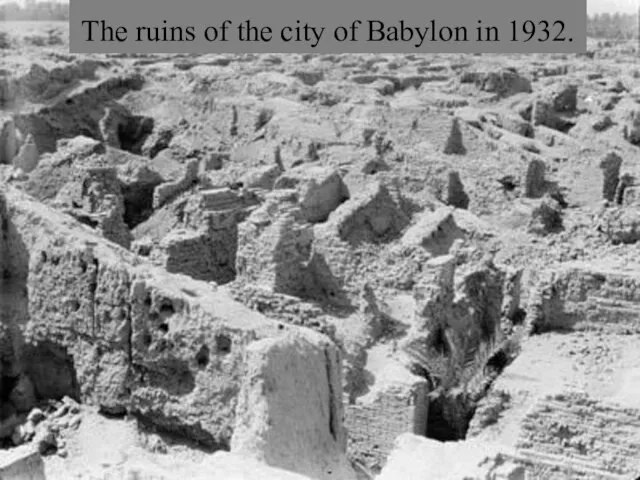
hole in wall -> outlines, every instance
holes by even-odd
[[[196,361],[197,365],[201,368],[205,368],[208,365],[210,356],[209,348],[205,345],[202,345],[199,350],[196,354]]]
[[[159,310],[161,315],[164,316],[169,316],[174,314],[175,310],[172,303],[169,301],[164,301],[161,305]]]
[[[215,336],[216,348],[216,352],[223,354],[227,354],[231,352],[232,344],[232,339],[227,335],[223,334],[219,334]]]

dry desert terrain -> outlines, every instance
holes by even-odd
[[[640,122],[640,67],[637,44],[590,40],[588,53],[577,55],[69,55],[66,23],[0,23],[0,478],[49,480],[272,479],[320,480],[607,479],[634,480],[640,476]]]

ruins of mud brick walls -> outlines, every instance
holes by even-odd
[[[155,187],[153,194],[153,208],[158,209],[170,201],[178,195],[196,184],[198,177],[199,161],[191,158],[186,165],[183,174],[177,179],[173,181],[165,182]]]
[[[31,63],[28,70],[20,72],[16,75],[3,76],[0,82],[0,106],[10,109],[21,99],[27,99],[35,103],[44,103],[51,100],[64,91],[78,85],[80,80],[96,80],[96,72],[98,68],[108,66],[105,62],[94,59],[75,59],[52,68],[48,69],[38,63]]]
[[[423,436],[427,435],[428,401],[427,397],[429,386],[425,380],[415,377],[413,383],[403,384],[399,382],[377,393],[375,399],[365,402],[347,403],[345,407],[345,423],[348,433],[348,451],[350,456],[365,465],[376,471],[381,469],[394,446],[395,441],[398,435],[408,432]]]
[[[533,159],[528,164],[525,178],[524,195],[525,197],[534,198],[539,198],[545,193],[546,189],[545,179],[546,165],[544,161],[540,159]]]
[[[265,204],[251,214],[239,229],[237,260],[236,262],[238,275],[257,285],[262,285],[270,289],[275,293],[283,293],[303,298],[313,296],[313,274],[305,265],[310,256],[313,233],[311,225],[306,223],[301,211],[295,190],[280,190],[266,196]]]
[[[604,178],[603,183],[602,198],[612,203],[616,199],[616,195],[620,178],[620,171],[623,161],[623,159],[614,151],[608,153],[599,165],[603,173]]]
[[[402,232],[411,222],[401,205],[402,199],[392,187],[380,182],[365,185],[365,188],[337,207],[325,222],[313,225],[313,253],[312,262],[316,269],[316,274],[322,285],[329,285],[328,294],[339,302],[345,290],[350,289],[355,273],[352,252],[360,246],[368,244],[373,245],[386,244],[400,236]]]
[[[638,441],[637,424],[638,412],[633,403],[635,382],[631,378],[611,390],[604,388],[593,389],[593,383],[579,381],[584,362],[580,360],[563,365],[569,371],[562,375],[563,387],[539,388],[548,372],[537,370],[539,381],[523,384],[520,379],[529,367],[528,361],[539,361],[537,356],[547,352],[544,343],[533,342],[517,361],[519,365],[502,377],[480,404],[469,428],[468,439],[486,441],[494,433],[486,429],[499,415],[519,431],[513,452],[507,455],[529,471],[543,466],[559,478],[634,478],[638,471]],[[623,349],[612,355],[603,358],[592,350],[583,353],[594,358],[599,365],[618,365],[618,359],[626,357],[637,333],[640,298],[637,293],[640,282],[637,265],[613,257],[588,262],[576,261],[550,266],[540,276],[529,298],[525,334],[550,334],[547,341],[562,338],[559,348],[579,339],[590,339],[598,345],[606,345],[606,349]],[[635,365],[632,359],[619,365],[624,378],[625,371]],[[598,382],[618,381],[609,373],[598,377]],[[570,431],[571,441],[557,441]],[[516,412],[520,405],[527,407],[522,416]],[[601,371],[587,368],[588,375]],[[574,355],[570,349],[559,356]],[[506,409],[512,413],[499,414]]]
[[[20,143],[17,134],[14,121],[7,115],[3,115],[0,119],[0,164],[11,164],[20,147]]]
[[[209,448],[227,448],[234,428],[234,410],[242,376],[245,345],[254,340],[283,333],[294,327],[279,325],[233,301],[210,285],[182,276],[175,276],[151,265],[123,249],[99,237],[70,217],[40,204],[12,187],[3,187],[2,244],[3,291],[12,295],[2,295],[3,342],[14,347],[4,349],[3,378],[13,385],[19,376],[32,383],[36,399],[59,398],[65,395],[99,406],[107,413],[119,415],[128,412],[159,428],[191,439]]]
[[[596,219],[596,228],[612,245],[637,243],[640,239],[640,217],[637,210],[637,195],[638,189],[635,176],[629,173],[622,173],[624,162],[621,156],[615,151],[610,151],[604,157],[599,164],[603,177],[602,196],[604,204]]]
[[[302,166],[285,172],[275,181],[274,189],[293,189],[297,190],[302,216],[310,223],[317,223],[324,222],[335,209],[349,198],[350,194],[339,173],[333,169],[315,166]]]
[[[314,251],[314,224],[308,222],[299,200],[298,190],[293,189],[277,189],[266,194],[264,203],[247,217],[246,221],[239,225],[238,238],[238,249],[236,257],[236,267],[238,276],[253,284],[262,286],[274,292],[296,296],[303,299],[330,300],[338,301],[342,298],[339,284],[335,280],[329,270],[323,257]]]
[[[58,101],[52,105],[19,113],[14,116],[15,125],[19,131],[25,134],[31,134],[39,152],[43,153],[56,151],[56,141],[65,138],[71,138],[82,135],[102,141],[103,137],[100,121],[109,108],[121,110],[125,108],[116,103],[116,100],[131,90],[140,90],[145,81],[140,74],[133,74],[109,78],[94,85],[83,87],[80,91]],[[119,127],[120,137],[120,142],[111,141],[110,134],[106,135],[111,143],[119,143],[120,148],[126,147],[131,144],[136,144],[134,140],[125,138],[129,133],[129,129],[123,130]],[[140,131],[146,134],[147,128]]]
[[[617,273],[603,263],[592,265],[580,262],[564,263],[545,271],[533,292],[529,303],[527,321],[531,330],[537,332],[543,332],[549,330],[570,330],[576,328],[603,328],[610,332],[635,333],[640,332],[637,318],[640,302],[640,277],[634,272],[622,268]]]
[[[129,249],[133,240],[132,230],[174,198],[195,186],[199,180],[197,174],[199,160],[188,157],[186,162],[179,171],[166,174],[176,179],[166,181],[149,160],[109,147],[98,141],[87,137],[57,140],[57,152],[46,154],[42,163],[24,183],[24,190],[42,200],[51,201],[58,207],[78,220],[102,233],[108,239]],[[235,278],[235,259],[237,224],[250,195],[243,194],[230,203],[221,197],[210,205],[202,205],[205,211],[201,214],[193,214],[185,225],[187,236],[176,233],[165,238],[155,250],[154,261],[172,272],[189,274],[195,278],[225,283]],[[104,166],[104,158],[110,155],[117,159],[117,166]],[[226,215],[225,209],[237,211],[235,215]],[[192,228],[201,233],[192,233]],[[204,257],[207,261],[198,263]]]
[[[424,372],[430,382],[429,405],[429,414],[427,418],[426,436],[443,440],[454,440],[464,438],[469,417],[473,412],[473,389],[482,389],[486,378],[483,372],[488,361],[498,352],[504,337],[501,328],[502,317],[518,310],[520,271],[501,270],[487,260],[456,273],[456,258],[452,255],[442,255],[427,262],[420,279],[413,289],[417,307],[414,321],[407,335],[400,343],[400,347],[408,356],[407,360],[414,372]],[[449,396],[449,389],[456,386],[458,382],[468,382],[468,397],[455,398]]]
[[[246,350],[246,362],[237,410],[237,418],[231,445],[232,452],[320,480],[328,480],[338,478],[342,480],[355,480],[356,476],[346,457],[347,432],[343,423],[343,415],[341,367],[342,357],[339,348],[326,336],[305,329],[291,332],[277,338],[267,338],[251,343]]]
[[[414,288],[417,309],[413,323],[406,337],[399,342],[400,351],[409,356],[403,361],[403,374],[396,370],[392,385],[377,388],[375,393],[347,400],[345,410],[345,422],[349,432],[349,455],[375,472],[384,465],[398,435],[408,432],[441,440],[459,440],[464,438],[469,420],[474,408],[474,395],[480,393],[490,379],[485,375],[485,369],[502,350],[501,318],[515,319],[520,313],[520,293],[521,269],[499,269],[489,262],[482,262],[456,272],[456,258],[451,255],[440,255],[427,262],[422,278]],[[455,366],[465,367],[463,381],[469,381],[468,397],[451,396],[449,390],[460,382]],[[441,356],[447,357],[447,364],[455,367],[445,371],[441,369]]]
[[[31,172],[38,164],[40,157],[39,152],[32,135],[28,134],[25,139],[17,129],[16,130],[14,120],[7,116],[2,116],[0,119],[0,165],[5,164],[13,165],[26,173]]]
[[[471,200],[468,195],[464,190],[464,186],[457,171],[449,171],[447,175],[446,191],[445,204],[461,209],[467,209]]]
[[[154,246],[150,256],[151,261],[162,266],[169,272],[186,274],[196,279],[211,281],[223,284],[234,280],[236,275],[236,253],[238,246],[238,226],[250,213],[258,203],[257,197],[248,190],[238,191],[227,188],[216,188],[198,191],[196,195],[189,200],[184,213],[184,224],[185,228],[173,231],[163,238],[158,245]]]
[[[406,230],[400,240],[400,244],[406,248],[413,248],[418,247],[423,249],[431,255],[436,256],[447,254],[455,241],[463,239],[465,236],[464,232],[458,227],[453,216],[453,208],[447,207],[441,207],[432,212],[430,211],[423,212],[419,217],[417,221]]]
[[[87,167],[81,166],[74,171],[70,179],[58,192],[54,201],[56,207],[69,214],[81,222],[97,230],[107,239],[126,248],[130,246],[133,237],[124,221],[125,207],[121,184],[115,167]]]
[[[37,166],[39,159],[39,153],[32,135],[28,134],[25,139],[20,132],[15,128],[15,124],[12,118],[3,114],[0,118],[0,165],[5,164],[12,164],[27,173],[31,171]]]
[[[187,190],[191,190],[199,181],[197,174],[199,159],[188,158],[179,171],[166,175],[175,176],[175,180],[165,181],[149,160],[107,147],[99,141],[85,137],[58,140],[56,153],[46,154],[42,163],[23,184],[24,190],[44,201],[49,201],[81,222],[100,232],[108,239],[129,249],[132,245],[133,237],[131,230],[147,220],[156,211]],[[147,250],[153,253],[153,261],[174,273],[184,273],[199,279],[227,283],[235,278],[235,254],[237,246],[237,223],[247,215],[246,210],[258,201],[253,193],[245,191],[236,192],[229,189],[207,190],[199,196],[200,204],[189,201],[191,210],[184,215],[183,225],[187,233],[174,232],[155,245],[151,244]],[[118,166],[103,166],[106,155],[117,157]],[[139,251],[137,242],[134,247]]]
[[[27,260],[27,252],[8,216],[9,207],[5,198],[0,190],[0,287],[0,340],[1,344],[0,373],[0,385],[14,384],[20,376],[21,369],[19,363],[18,353],[21,349],[18,326],[25,322],[28,314],[26,304],[20,300],[26,296],[26,278],[28,273],[24,265]],[[10,392],[2,392],[6,395]]]
[[[504,281],[507,274],[490,263],[481,264],[462,272],[460,277],[456,279],[456,258],[452,255],[442,255],[429,260],[426,264],[421,277],[414,288],[414,296],[417,304],[416,321],[403,345],[410,352],[420,355],[427,354],[414,349],[422,350],[423,345],[457,356],[463,357],[466,350],[500,335],[500,319],[502,315],[505,288],[514,289]]]
[[[349,432],[349,455],[373,471],[379,471],[384,465],[398,435],[408,432],[444,441],[464,439],[467,426],[474,409],[474,395],[480,393],[490,379],[485,375],[485,369],[502,350],[501,318],[513,319],[520,314],[520,293],[521,269],[499,269],[489,262],[482,262],[456,272],[456,258],[451,255],[440,255],[427,262],[422,278],[414,288],[417,310],[413,324],[407,335],[399,344],[400,351],[409,356],[403,361],[403,374],[396,370],[392,385],[377,388],[375,393],[347,400],[345,408],[345,423]],[[451,395],[450,389],[458,385],[456,381],[468,381],[468,397]],[[447,364],[455,367],[445,371],[441,367],[442,355],[447,358]],[[455,366],[464,367],[464,378],[456,377],[458,370]]]
[[[341,200],[341,189],[332,182],[319,182],[314,186],[319,189],[328,184],[327,190],[334,200],[332,212],[312,217],[303,207],[305,195],[309,186],[297,175],[292,175],[293,179],[276,182],[276,188],[266,195],[264,203],[252,212],[244,223],[239,227],[238,275],[254,284],[269,287],[272,291],[302,297],[330,298],[343,286],[340,255],[349,255],[350,250],[361,242],[380,242],[397,237],[409,221],[385,185],[378,183],[370,186],[363,192],[352,198]],[[379,393],[377,399],[366,403],[352,402],[345,407],[345,422],[349,431],[349,451],[351,456],[362,457],[365,462],[380,466],[389,452],[397,435],[407,431],[425,434],[427,411],[427,381],[413,375],[412,383],[396,385]]]
[[[217,261],[215,248],[206,232],[181,229],[172,231],[162,239],[158,245],[154,247],[149,257],[152,262],[163,267],[168,272],[185,274],[197,280],[207,280],[222,283],[233,279],[233,271],[227,272],[225,268],[227,261]]]
[[[531,81],[525,77],[520,75],[515,68],[509,67],[494,71],[470,71],[464,72],[460,79],[460,83],[473,83],[481,90],[487,92],[494,93],[502,97],[507,97],[519,93],[530,93],[533,91]]]
[[[568,132],[575,124],[575,120],[570,116],[576,111],[577,101],[577,86],[573,84],[556,84],[537,94],[532,106],[530,117],[531,122],[535,126],[542,125],[561,132]]]

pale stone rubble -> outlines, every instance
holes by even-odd
[[[507,460],[504,454],[504,448],[484,442],[473,442],[469,441],[444,443],[423,437],[405,433],[397,438],[396,446],[377,480],[432,478],[442,480],[456,480],[470,478],[488,480],[525,480],[525,469]],[[416,462],[414,458],[420,458],[421,462]]]

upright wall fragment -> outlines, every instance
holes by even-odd
[[[10,118],[5,116],[6,117],[0,117],[0,164],[11,164],[14,157],[18,152],[19,147],[19,143],[17,138],[17,134],[14,121]]]
[[[338,348],[326,337],[309,330],[303,330],[277,338],[265,339],[250,344],[246,351],[246,368],[236,414],[236,426],[231,442],[231,451],[265,462],[271,466],[285,469],[317,479],[355,479],[355,475],[348,463],[345,455],[347,434],[342,422],[343,416],[341,374],[341,357]]]
[[[543,160],[538,159],[534,159],[529,162],[527,169],[525,180],[525,187],[524,196],[531,198],[537,198],[543,195],[545,187],[545,175],[546,165]]]
[[[609,152],[601,162],[599,166],[603,172],[603,182],[602,193],[603,199],[610,201],[614,201],[620,176],[620,170],[622,163],[622,158],[615,152]]]

